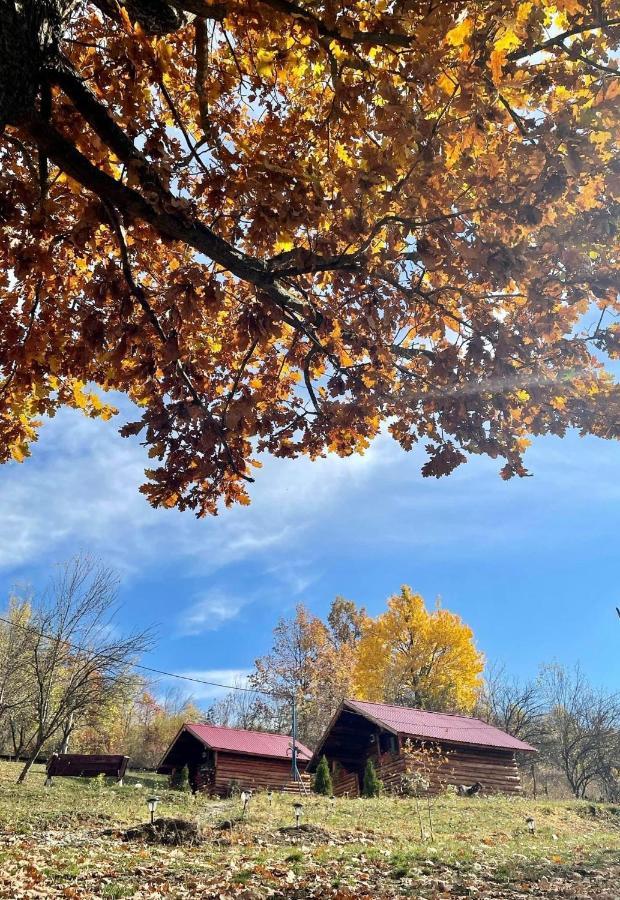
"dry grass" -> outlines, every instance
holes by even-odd
[[[490,897],[545,896],[602,897],[620,897],[612,884],[620,875],[620,808],[573,801],[534,801],[522,798],[437,798],[428,811],[425,801],[394,799],[331,801],[313,796],[303,798],[304,822],[317,828],[297,833],[278,830],[294,823],[292,796],[258,794],[252,799],[246,820],[240,820],[241,805],[238,800],[215,801],[169,791],[161,778],[129,777],[123,787],[75,779],[58,779],[46,790],[42,769],[35,769],[25,786],[14,785],[18,767],[0,762],[0,897],[215,897],[391,897],[408,895],[427,898],[474,895]],[[190,819],[201,827],[205,840],[199,847],[164,847],[122,842],[122,829],[147,821],[146,797],[153,793],[162,797],[157,815]],[[527,816],[535,817],[536,831],[532,836],[525,825]],[[218,828],[224,821],[233,823],[231,828]]]

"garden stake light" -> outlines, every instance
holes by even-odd
[[[300,820],[302,815],[303,809],[303,805],[299,802],[295,802],[294,807],[296,823],[296,827],[299,828],[300,824]]]
[[[247,791],[242,791],[240,797],[243,806],[242,811],[242,818],[245,818],[246,813],[248,805],[252,795],[251,791],[245,792]]]
[[[153,825],[154,823],[154,816],[157,806],[160,801],[160,798],[155,796],[156,797],[149,797],[147,800],[147,804],[150,815],[150,824]]]

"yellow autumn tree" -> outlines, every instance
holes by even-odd
[[[355,683],[358,696],[363,699],[396,703],[431,709],[472,711],[481,682],[485,659],[476,647],[473,632],[459,616],[438,606],[428,611],[423,597],[404,585],[399,593],[389,598],[386,611],[375,618],[366,617],[358,646],[355,670]]]

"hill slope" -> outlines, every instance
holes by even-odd
[[[244,898],[390,898],[394,897],[443,898],[471,896],[483,898],[564,897],[618,900],[620,887],[620,808],[577,802],[534,801],[521,798],[438,798],[429,809],[426,801],[384,799],[331,801],[315,797],[302,798],[304,829],[294,830],[293,797],[257,795],[251,800],[246,820],[240,821],[240,800],[212,801],[171,792],[157,776],[131,776],[123,788],[75,779],[56,779],[50,790],[43,787],[43,769],[35,770],[26,786],[14,786],[18,766],[0,762],[0,897],[15,900],[38,897],[76,898]],[[157,815],[193,820],[204,834],[201,845],[172,847],[121,839],[126,827],[147,821],[146,798],[155,791],[162,798]],[[531,816],[535,821],[535,833],[530,835],[526,821]]]

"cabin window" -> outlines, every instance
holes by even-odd
[[[397,741],[396,736],[388,732],[381,732],[379,740],[380,754],[389,753],[397,754]]]

